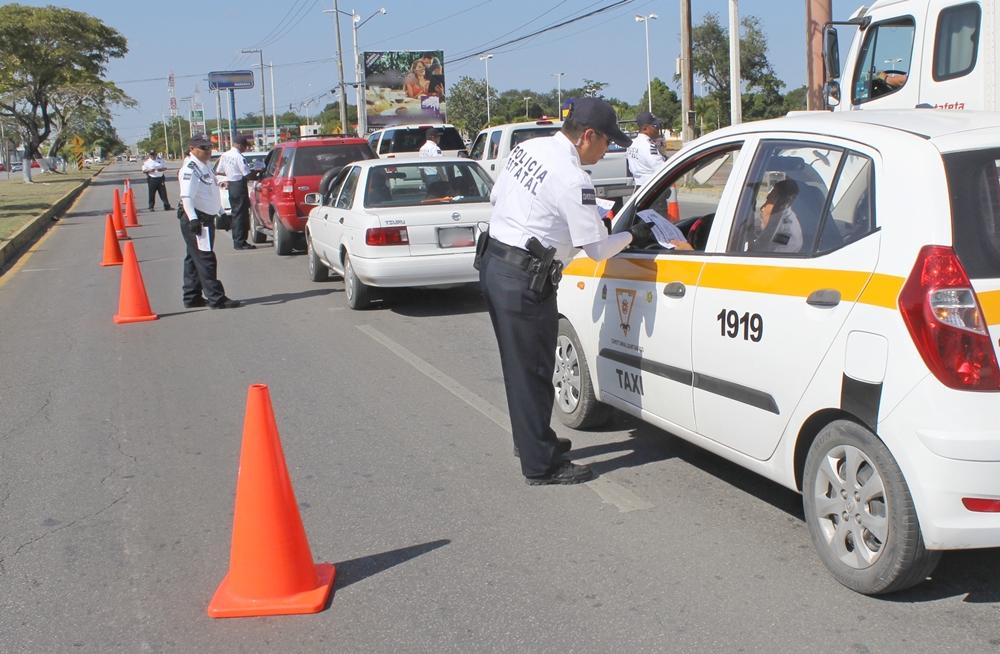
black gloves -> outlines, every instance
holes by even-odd
[[[200,235],[202,228],[202,223],[200,219],[195,219],[188,222],[191,233],[195,235]]]
[[[632,245],[636,247],[643,247],[653,242],[655,239],[652,232],[652,223],[641,220],[638,220],[627,229],[633,235]]]

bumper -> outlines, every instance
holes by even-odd
[[[473,268],[474,252],[450,254],[377,258],[364,258],[351,253],[351,260],[356,276],[367,285],[379,287],[397,287],[442,286],[478,282],[478,272]]]
[[[901,468],[914,500],[926,546],[930,549],[968,549],[1000,546],[1000,513],[975,512],[966,509],[961,500],[966,497],[1000,499],[1000,435],[996,417],[1000,412],[1000,394],[964,392],[944,388],[933,376],[928,376],[879,424],[879,431]]]

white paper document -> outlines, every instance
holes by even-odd
[[[638,212],[638,216],[644,221],[653,225],[652,232],[658,243],[664,248],[671,249],[675,247],[670,241],[677,240],[685,241],[686,238],[681,230],[656,211],[652,209],[647,209]]]
[[[211,242],[210,231],[207,226],[203,225],[200,233],[196,235],[198,249],[205,252],[212,251]]]

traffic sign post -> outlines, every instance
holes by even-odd
[[[232,142],[236,136],[236,121],[235,90],[252,89],[254,85],[253,72],[249,70],[240,70],[236,71],[215,71],[208,74],[209,90],[228,90],[230,103],[230,137]]]

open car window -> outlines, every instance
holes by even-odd
[[[419,163],[376,166],[369,169],[365,192],[364,206],[368,208],[413,206],[436,204],[450,204],[476,202],[488,202],[493,182],[479,165],[472,162],[451,162],[438,164]]]

